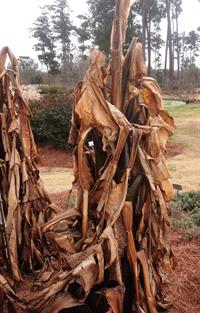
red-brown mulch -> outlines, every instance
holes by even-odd
[[[171,275],[169,284],[164,288],[167,300],[172,303],[172,308],[166,312],[171,313],[200,313],[200,240],[195,239],[190,242],[187,238],[184,230],[178,229],[180,230],[172,230],[169,237],[169,241],[175,255],[177,259],[178,264],[176,268]]]
[[[165,157],[169,159],[170,158],[172,158],[178,155],[183,153],[184,148],[182,144],[175,142],[168,142],[167,145],[167,149],[165,155]]]
[[[67,191],[56,193],[51,193],[50,196],[51,201],[57,205],[62,208],[65,208],[66,204],[68,201],[70,195],[69,194],[70,191],[68,189]]]
[[[47,145],[41,145],[39,146],[38,147],[38,153],[41,161],[41,165],[43,166],[50,167],[55,167],[72,168],[73,166],[73,161],[72,152],[62,149],[55,148]]]

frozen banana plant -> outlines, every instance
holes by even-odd
[[[106,56],[96,48],[91,50],[89,67],[82,82],[76,88],[69,141],[74,148],[74,179],[73,188],[77,194],[75,206],[63,211],[51,202],[41,182],[38,167],[38,158],[29,120],[31,113],[23,98],[19,84],[18,64],[16,59],[8,48],[4,48],[0,55],[0,124],[1,128],[0,141],[0,166],[2,203],[6,224],[7,253],[10,267],[6,267],[6,263],[3,253],[1,259],[0,288],[2,312],[13,312],[20,313],[31,312],[54,313],[62,312],[99,313],[155,313],[168,307],[162,293],[162,285],[166,280],[174,262],[173,254],[166,240],[169,224],[168,203],[173,193],[164,156],[168,137],[172,135],[175,127],[173,118],[164,110],[159,86],[155,80],[147,76],[140,43],[134,37],[127,53],[123,55],[123,48],[129,11],[133,1],[117,0],[111,37],[111,61],[106,63]],[[5,69],[5,59],[8,54],[13,67],[12,71]]]

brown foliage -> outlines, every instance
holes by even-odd
[[[10,256],[11,271],[2,269],[0,280],[4,299],[3,312],[28,312],[56,313],[66,309],[72,312],[93,312],[108,312],[119,313],[123,312],[156,313],[159,306],[165,308],[166,304],[162,296],[162,286],[173,260],[172,252],[165,242],[165,238],[169,224],[167,204],[172,195],[172,187],[168,180],[169,175],[163,154],[168,136],[172,135],[174,127],[173,119],[163,110],[159,87],[153,79],[145,76],[145,68],[140,44],[134,39],[123,61],[122,56],[122,47],[127,16],[131,1],[116,2],[127,10],[117,26],[116,12],[112,41],[119,32],[121,40],[117,55],[113,54],[111,65],[111,77],[109,70],[105,65],[105,55],[94,48],[91,53],[90,65],[82,83],[77,87],[73,112],[71,134],[69,140],[74,146],[74,187],[77,191],[75,208],[63,211],[51,203],[40,181],[37,165],[37,153],[29,122],[30,112],[21,95],[18,79],[16,60],[7,48],[2,51],[0,57],[2,61],[0,86],[1,116],[1,188],[3,196],[3,207],[7,225],[8,248]],[[4,69],[5,57],[8,52],[14,68],[14,79],[10,89],[8,72]],[[116,102],[112,104],[111,100],[118,89]],[[121,75],[115,75],[117,70]]]

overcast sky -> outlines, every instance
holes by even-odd
[[[29,29],[34,21],[40,13],[39,6],[52,2],[52,0],[6,0],[1,2],[0,29],[0,47],[9,46],[17,56],[22,55],[28,55],[32,57],[36,58],[36,54],[33,49],[34,40],[30,37],[30,33]],[[183,0],[183,12],[180,19],[180,31],[189,31],[195,29],[200,26],[200,2],[197,0]],[[87,12],[86,0],[69,0],[69,4],[72,11],[72,20],[76,15]]]

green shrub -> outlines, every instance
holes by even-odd
[[[178,198],[174,198],[172,201],[170,206],[173,208],[186,212],[196,210],[200,210],[200,192],[196,192],[190,191],[192,192],[185,192],[181,194],[180,195]]]
[[[196,226],[200,226],[200,209],[199,212],[196,212],[191,214],[191,218],[193,222]]]
[[[173,218],[171,219],[171,223],[172,227],[176,229],[177,228],[191,228],[193,227],[193,223],[190,217],[186,216],[185,216],[179,220]]]
[[[64,94],[50,94],[52,95],[43,96],[42,99],[36,101],[32,101],[30,106],[33,114],[31,121],[32,130],[37,143],[43,143],[48,144],[62,148],[67,148],[67,141],[71,125],[71,118],[72,98]]]
[[[170,206],[173,209],[179,210],[183,212],[182,215],[180,219],[176,219],[172,218],[171,220],[171,224],[173,228],[184,228],[188,230],[188,240],[192,240],[197,229],[199,229],[200,225],[200,192],[184,192],[178,197],[176,197],[171,201]]]

